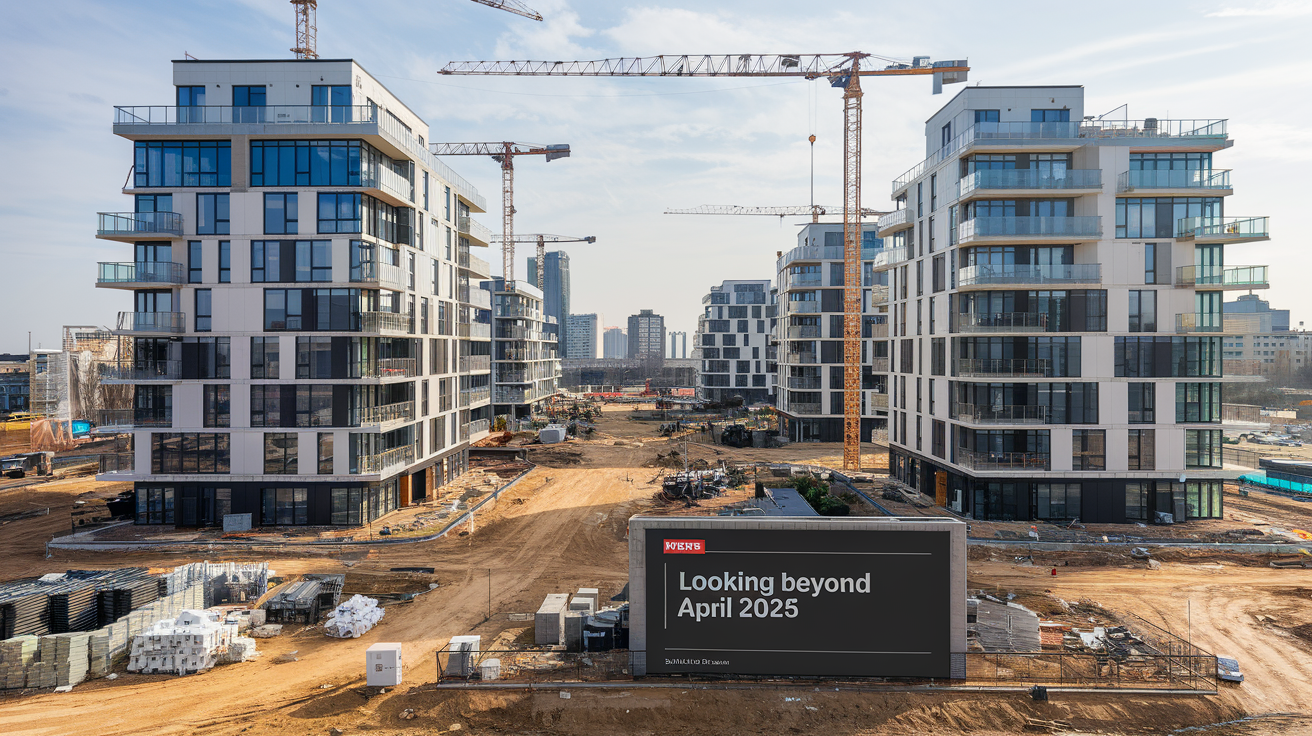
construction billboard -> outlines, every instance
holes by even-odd
[[[635,674],[686,674],[774,676],[949,678],[964,677],[965,627],[965,524],[951,519],[702,517],[698,518],[633,517],[630,522],[630,645],[635,655]]]

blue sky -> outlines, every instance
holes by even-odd
[[[391,1],[319,0],[318,47],[323,58],[355,58],[429,122],[432,141],[507,140],[572,144],[573,157],[549,164],[525,160],[516,169],[516,231],[598,236],[597,244],[571,247],[574,312],[599,312],[608,326],[645,307],[666,315],[668,329],[693,331],[702,293],[725,278],[773,278],[774,253],[794,246],[796,226],[773,218],[665,216],[663,209],[708,204],[776,205],[808,203],[808,134],[816,134],[816,200],[840,204],[842,99],[824,82],[736,79],[651,79],[439,77],[435,71],[452,59],[586,59],[653,54],[867,52],[894,57],[970,58],[972,84],[1083,84],[1087,111],[1095,115],[1128,103],[1130,118],[1229,118],[1234,148],[1216,154],[1215,166],[1235,170],[1227,214],[1272,216],[1272,241],[1229,248],[1227,264],[1273,266],[1267,299],[1312,323],[1312,299],[1296,232],[1306,214],[1294,199],[1312,159],[1312,68],[1304,47],[1312,31],[1312,2],[1215,1],[1066,3],[672,2],[656,3],[526,0],[547,19],[542,24],[463,0]],[[130,144],[110,134],[113,105],[173,104],[170,61],[188,53],[202,59],[291,58],[293,10],[286,0],[25,3],[8,6],[0,30],[0,153],[7,175],[0,180],[0,352],[23,352],[31,330],[33,345],[57,346],[63,324],[109,324],[131,301],[124,292],[94,289],[96,262],[128,260],[127,245],[94,239],[95,212],[132,209],[120,188],[131,164]],[[927,77],[866,82],[863,204],[887,207],[890,181],[924,157],[923,122],[959,88],[932,97]],[[454,158],[447,161],[495,203],[500,174],[491,160]],[[499,210],[478,218],[499,231]]]

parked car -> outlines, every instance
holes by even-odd
[[[1217,658],[1217,675],[1219,679],[1230,682],[1239,683],[1243,683],[1244,677],[1236,659],[1232,657],[1219,655]]]

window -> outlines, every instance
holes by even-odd
[[[290,330],[294,331],[304,329],[302,295],[302,289],[265,289],[265,330]]]
[[[1070,122],[1070,113],[1069,109],[1031,109],[1031,122],[1038,123],[1066,122]]]
[[[251,242],[251,283],[303,282],[332,282],[332,240],[302,240],[294,241],[259,240]]]
[[[934,292],[939,292],[944,291],[946,287],[945,276],[945,270],[946,263],[944,254],[933,257],[932,266],[932,287]]]
[[[1072,430],[1072,470],[1105,470],[1105,430]]]
[[[940,376],[946,375],[946,338],[931,338],[931,375]]]
[[[937,206],[937,174],[931,174],[930,181],[930,201],[931,205],[930,210],[932,212],[936,210]],[[933,232],[932,219],[930,227],[931,231],[930,235],[931,241],[931,251],[933,250],[932,246],[933,238]]]
[[[1134,482],[1126,484],[1125,498],[1125,513],[1127,521],[1139,520],[1143,521],[1148,519],[1149,498],[1152,492],[1144,486],[1151,486],[1151,483],[1147,484]]]
[[[946,456],[946,424],[942,421],[934,420],[932,424],[932,452],[936,457],[943,458]],[[931,381],[931,390],[933,385]]]
[[[297,433],[264,433],[264,474],[295,474],[297,470]]]
[[[1155,397],[1156,385],[1152,383],[1128,383],[1128,423],[1155,423]]]
[[[251,367],[250,378],[255,379],[279,379],[279,337],[251,337]]]
[[[188,283],[202,283],[203,277],[203,251],[201,241],[188,241]]]
[[[357,193],[322,193],[318,193],[318,233],[361,233],[360,211],[361,207],[361,195]]]
[[[144,195],[135,195],[135,213],[147,214],[150,213],[161,213],[172,212],[172,194]]]
[[[256,86],[244,85],[234,85],[232,89],[233,91],[233,107],[264,107],[266,103],[266,87],[263,85]]]
[[[1129,313],[1128,332],[1157,332],[1156,317],[1157,292],[1153,290],[1129,290]]]
[[[330,432],[321,432],[317,434],[318,456],[318,474],[333,474],[334,449],[334,435]]]
[[[452,221],[451,212],[451,190],[449,186],[444,188],[444,219],[449,222]],[[449,236],[449,229],[448,231],[448,238]]]
[[[196,289],[194,298],[195,300],[194,331],[199,332],[207,332],[211,331],[212,319],[211,289]]]
[[[226,235],[230,233],[229,193],[199,193],[197,197],[196,232],[203,235]]]
[[[136,491],[136,524],[174,524],[174,489],[170,487],[139,487]]]
[[[230,356],[230,337],[183,337],[181,379],[188,380],[212,378],[227,379],[231,377]]]
[[[329,385],[295,385],[296,404],[295,411],[296,416],[295,427],[317,427],[332,426],[332,397],[333,387]]]
[[[230,435],[226,433],[153,433],[151,437],[152,447],[152,473],[157,475],[191,473],[218,473],[225,474],[230,472]]]
[[[1155,470],[1155,430],[1147,429],[1133,429],[1128,431],[1128,470]]]
[[[941,148],[948,146],[952,139],[952,132],[951,123],[949,122],[941,127],[940,135],[941,139]]]
[[[917,201],[917,217],[923,217],[923,182],[917,182],[917,193],[916,197]]]
[[[219,264],[218,283],[231,283],[231,246],[230,241],[219,241]]]
[[[333,378],[332,371],[332,338],[316,336],[310,337],[298,337],[296,339],[297,350],[296,357],[296,375],[297,379],[314,378]]]
[[[229,141],[136,141],[134,148],[134,187],[231,187],[231,145]]]
[[[1222,446],[1221,439],[1222,431],[1218,429],[1185,429],[1186,446],[1185,451],[1185,462],[1186,468],[1222,468]]]
[[[1223,210],[1222,197],[1164,197],[1148,198],[1129,197],[1116,199],[1116,238],[1177,238],[1180,220],[1188,218],[1216,218],[1221,216]]]
[[[1209,422],[1221,422],[1222,383],[1177,383],[1175,387],[1176,391],[1176,423]]]
[[[203,390],[203,426],[207,428],[225,428],[230,426],[230,386],[225,384],[219,385],[204,385]]]
[[[264,233],[269,234],[294,234],[298,232],[297,193],[265,193],[264,198]]]
[[[974,110],[974,123],[996,123],[1000,121],[1000,110]]]
[[[250,427],[276,427],[282,425],[281,416],[281,387],[277,385],[268,385],[256,384],[250,386]]]
[[[1151,337],[1119,336],[1114,338],[1114,360],[1115,376],[1135,378],[1162,377],[1220,376],[1221,366],[1221,339],[1217,337],[1173,337],[1161,336]]]
[[[1072,519],[1081,516],[1081,483],[1040,483],[1035,485],[1034,504],[1032,519]]]
[[[352,140],[317,141],[293,140],[259,140],[251,142],[251,187],[272,186],[362,186],[372,176],[362,174],[362,168],[371,171],[376,167],[388,165],[384,156],[367,144]]]
[[[198,86],[178,86],[176,90],[177,107],[198,107],[205,106],[206,86],[196,85]]]
[[[308,488],[262,488],[261,493],[261,525],[268,526],[308,525]]]
[[[312,85],[312,92],[311,105],[317,108],[324,108],[311,111],[315,122],[347,122],[353,120],[352,111],[352,91],[350,85]],[[377,116],[375,111],[373,122],[377,122]]]
[[[1185,490],[1186,512],[1189,519],[1207,518],[1222,518],[1222,483],[1218,481],[1192,481],[1185,484]]]
[[[1144,284],[1153,284],[1157,283],[1156,272],[1156,243],[1145,243],[1145,261]]]
[[[368,517],[365,508],[365,490],[358,487],[336,487],[331,489],[331,524],[336,525],[360,525],[366,523]]]

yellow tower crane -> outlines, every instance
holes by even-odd
[[[802,54],[760,55],[746,54],[633,57],[587,61],[451,61],[438,73],[457,75],[643,77],[800,77],[808,79],[827,78],[833,87],[844,89],[844,350],[844,470],[860,470],[860,402],[856,400],[860,386],[860,353],[861,289],[860,280],[861,178],[861,76],[934,75],[934,93],[940,93],[943,84],[965,82],[969,68],[965,60],[931,62],[929,57],[915,57],[907,62],[857,51],[837,54]]]

